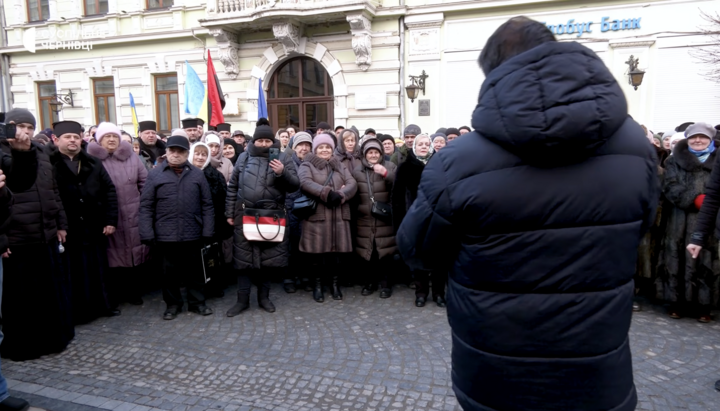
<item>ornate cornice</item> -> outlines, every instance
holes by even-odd
[[[239,67],[238,50],[239,46],[237,42],[237,34],[228,30],[220,29],[210,29],[209,33],[214,37],[219,48],[219,58],[224,66],[226,75],[235,80],[239,74]]]

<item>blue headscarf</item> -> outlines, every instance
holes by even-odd
[[[701,163],[704,163],[712,152],[714,152],[716,148],[714,142],[711,138],[711,142],[709,146],[705,149],[701,151],[699,151],[693,150],[689,145],[688,147],[690,152],[694,154],[698,159]]]

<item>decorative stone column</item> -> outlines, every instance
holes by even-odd
[[[351,14],[346,16],[351,28],[351,32],[353,36],[352,41],[352,47],[356,57],[356,63],[359,68],[364,71],[367,71],[372,62],[372,46],[371,25],[371,21],[369,17],[362,13],[358,13],[356,14]]]
[[[237,33],[222,29],[211,29],[210,33],[215,39],[219,48],[219,58],[225,68],[225,72],[231,79],[236,79],[239,73],[239,69],[238,50],[239,46],[237,42],[238,35]]]

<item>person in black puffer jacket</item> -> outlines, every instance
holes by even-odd
[[[212,314],[213,310],[205,305],[204,286],[203,276],[198,274],[203,272],[200,251],[204,244],[212,244],[214,236],[214,215],[212,198],[209,185],[203,172],[190,164],[187,160],[189,155],[189,140],[182,136],[172,136],[168,138],[166,161],[154,168],[149,174],[141,195],[139,221],[141,242],[151,246],[156,244],[163,258],[163,299],[168,306],[162,318],[166,320],[174,320],[184,304],[180,289],[183,282],[187,288],[189,310],[204,316]]]
[[[637,403],[628,333],[631,321],[637,247],[645,231],[652,225],[660,192],[653,152],[641,127],[628,116],[626,97],[614,77],[596,53],[575,42],[558,42],[544,24],[519,16],[500,26],[483,49],[479,60],[486,77],[472,119],[473,131],[442,149],[425,167],[417,197],[400,228],[396,241],[408,264],[415,267],[449,270],[448,315],[452,331],[452,385],[461,406],[466,410],[533,410],[632,411]]]
[[[249,295],[252,280],[258,287],[258,305],[270,313],[276,311],[273,303],[269,300],[270,280],[269,272],[263,268],[285,270],[288,265],[290,250],[289,236],[285,235],[282,242],[248,241],[243,232],[243,217],[245,208],[285,208],[285,194],[299,190],[299,182],[294,164],[290,155],[281,152],[278,160],[269,161],[269,148],[280,148],[280,142],[275,139],[275,134],[267,124],[256,127],[252,140],[236,162],[229,185],[225,211],[227,222],[234,226],[234,268],[238,271],[238,302],[225,313],[230,317],[238,315],[249,307]]]

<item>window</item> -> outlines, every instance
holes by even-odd
[[[28,18],[29,22],[43,21],[49,19],[49,0],[27,0]]]
[[[173,74],[159,75],[155,76],[155,96],[156,118],[158,126],[158,131],[166,134],[170,133],[171,129],[179,124],[178,86],[177,76],[174,72]]]
[[[116,110],[113,78],[101,78],[93,80],[95,111],[96,124],[106,121],[116,124]]]
[[[87,16],[106,14],[108,13],[108,0],[84,0],[84,11],[85,11],[84,15]]]
[[[173,0],[147,0],[147,9],[154,9],[167,8],[173,6]]]
[[[38,90],[38,102],[40,117],[40,125],[39,129],[52,128],[52,124],[59,121],[58,113],[53,111],[50,102],[56,101],[56,90],[55,81],[38,83],[37,82]]]

